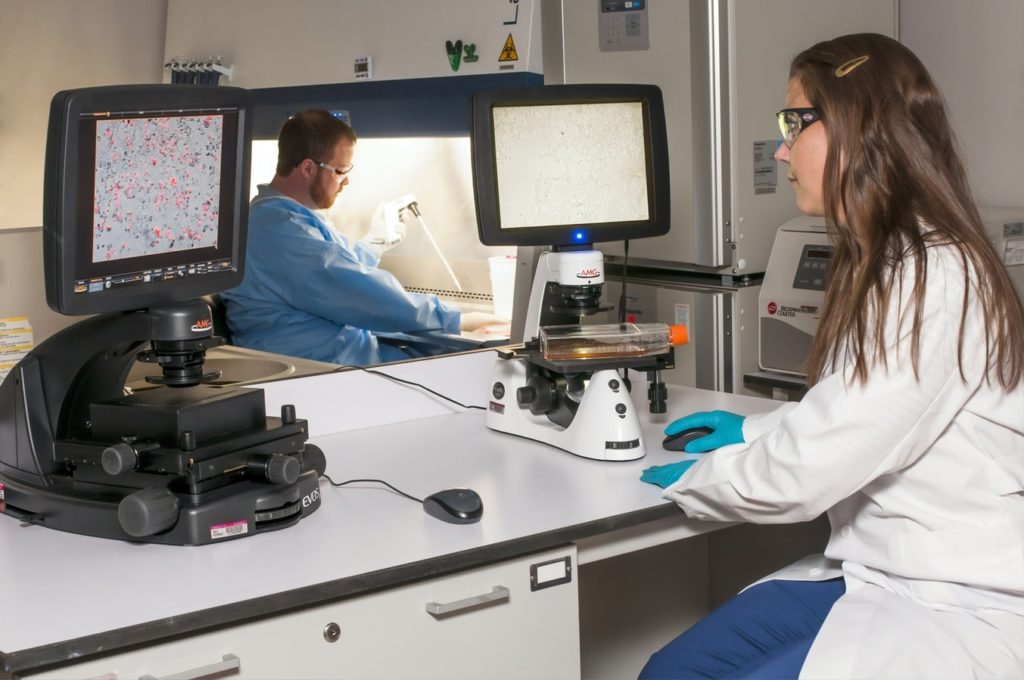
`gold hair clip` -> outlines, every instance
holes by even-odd
[[[850,60],[839,66],[833,71],[836,78],[843,78],[870,59],[870,56],[864,55]]]

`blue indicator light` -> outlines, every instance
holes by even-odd
[[[581,241],[583,240],[585,236],[584,232],[580,231],[576,232],[575,231],[574,237],[576,241]]]

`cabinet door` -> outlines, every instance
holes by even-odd
[[[578,678],[580,674],[576,549],[570,546],[363,596],[74,665],[30,677],[65,678],[273,678],[278,679],[297,678]],[[556,585],[535,590],[531,588],[532,567],[543,564],[541,580]],[[558,560],[567,559],[569,581],[561,582]]]

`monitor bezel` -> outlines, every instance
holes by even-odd
[[[53,310],[70,316],[143,309],[159,303],[192,299],[240,285],[243,277],[248,211],[252,117],[249,91],[233,87],[169,85],[124,85],[87,88],[57,92],[51,103],[46,150],[43,223],[44,271],[47,303]],[[157,255],[116,260],[116,265],[98,266],[82,253],[92,252],[92,221],[84,225],[79,220],[81,200],[92,204],[93,196],[84,196],[85,188],[93,186],[93,178],[82,179],[83,167],[82,145],[95,143],[84,136],[81,116],[99,112],[184,112],[197,111],[238,111],[233,156],[222,159],[224,164],[234,168],[234,176],[221,190],[221,197],[234,198],[219,211],[230,210],[226,233],[220,233],[217,252],[208,248],[178,251],[172,258]],[[75,280],[126,272],[147,257],[154,267],[198,264],[207,260],[231,260],[228,268],[199,276],[157,280],[84,294],[74,292]],[[225,151],[232,151],[226,136]]]
[[[479,238],[484,245],[567,246],[658,236],[668,233],[670,226],[670,187],[667,137],[662,92],[657,86],[644,84],[587,84],[583,85],[550,85],[527,88],[490,90],[475,93],[473,97],[471,138],[472,172]],[[649,218],[642,221],[620,221],[586,225],[568,224],[503,229],[501,225],[492,111],[494,107],[610,103],[638,102],[642,104],[645,131]]]

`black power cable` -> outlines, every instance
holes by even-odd
[[[622,278],[620,299],[619,306],[619,323],[626,323],[626,305],[627,295],[626,291],[627,285],[628,269],[629,239],[624,240],[624,253],[622,269]]]
[[[404,492],[385,481],[380,479],[353,479],[340,482],[336,482],[324,472],[321,476],[329,482],[333,487],[339,487],[354,483],[377,483],[385,485],[393,491],[409,499],[422,504],[424,501]]]
[[[403,384],[420,388],[429,393],[465,409],[487,410],[486,407],[478,405],[467,405],[414,381],[407,380],[385,373],[364,367],[356,366],[343,366],[336,370],[340,371],[355,368],[371,374],[380,376],[392,381]]]

